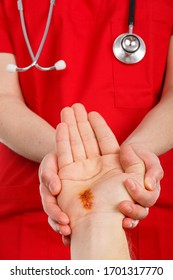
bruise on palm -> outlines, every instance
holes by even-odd
[[[83,206],[86,210],[91,210],[93,205],[94,197],[92,192],[91,189],[88,189],[84,191],[79,194],[79,198]]]

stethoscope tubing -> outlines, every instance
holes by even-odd
[[[25,72],[29,70],[34,67],[36,67],[38,70],[45,71],[55,70],[56,68],[55,66],[47,67],[40,66],[35,60],[33,63],[26,67],[20,68],[21,67],[17,67],[15,71],[20,72]]]
[[[135,8],[136,0],[129,0],[130,2],[128,23],[129,27],[129,33],[125,33],[118,36],[115,40],[113,44],[113,52],[116,58],[120,61],[126,64],[133,64],[138,62],[142,60],[145,55],[146,51],[146,47],[144,42],[142,38],[136,34],[133,33]],[[35,66],[38,70],[44,71],[57,70],[62,70],[66,68],[66,63],[62,60],[57,61],[54,65],[49,67],[45,67],[41,66],[38,62],[47,38],[51,22],[53,11],[55,4],[56,0],[50,0],[50,5],[47,18],[46,24],[43,35],[38,50],[35,55],[34,55],[28,36],[24,17],[23,6],[22,0],[17,0],[17,4],[19,12],[23,35],[25,40],[28,51],[32,60],[31,64],[25,67],[18,67],[17,65],[11,64],[7,65],[7,72],[23,72],[27,71]],[[139,47],[133,47],[133,43],[138,44]],[[127,42],[130,44],[130,47],[127,44]],[[133,48],[132,51],[129,49]]]
[[[34,55],[28,36],[27,32],[26,27],[23,10],[23,5],[22,0],[18,0],[17,3],[18,8],[19,12],[23,35],[25,40],[28,51],[32,60],[32,63],[29,65],[25,67],[19,67],[13,64],[11,64],[7,65],[7,71],[10,72],[25,72],[29,70],[34,67],[42,71],[58,70],[62,70],[66,68],[66,65],[64,61],[62,60],[61,60],[57,62],[52,66],[48,67],[44,67],[40,65],[39,65],[38,61],[40,57],[42,51],[48,34],[51,22],[53,11],[55,4],[56,0],[50,0],[50,5],[48,15],[44,32],[42,39],[37,52],[36,55]]]
[[[120,35],[114,40],[113,45],[113,52],[116,58],[121,62],[127,64],[133,64],[137,63],[142,60],[145,55],[146,51],[146,48],[145,43],[142,38],[138,35],[133,33],[134,24],[135,12],[135,4],[136,4],[135,0],[130,0],[129,15],[128,21],[129,31],[128,33],[124,33]]]
[[[32,59],[33,63],[27,67],[25,67],[24,71],[26,71],[30,69],[35,66],[37,68],[40,70],[45,71],[47,71],[55,69],[55,67],[54,66],[48,67],[43,67],[41,66],[37,63],[40,56],[46,40],[51,22],[53,10],[55,4],[55,0],[51,0],[49,9],[48,16],[44,32],[43,37],[40,44],[39,48],[36,54],[36,56],[35,57],[31,47],[27,33],[26,28],[25,19],[24,21],[23,5],[22,0],[18,0],[18,7],[20,15],[21,24],[25,41],[30,55]],[[20,70],[21,72],[22,68],[19,68]]]
[[[33,61],[33,62],[35,61],[37,62],[40,56],[46,40],[48,33],[52,17],[53,9],[55,4],[55,0],[54,1],[50,1],[50,6],[48,14],[48,16],[44,32],[43,37],[40,44],[39,48],[36,54],[36,56],[34,56],[29,40],[26,29],[26,26],[24,18],[23,7],[22,0],[18,0],[20,3],[20,5],[18,5],[19,9],[20,16],[23,33],[28,50]]]

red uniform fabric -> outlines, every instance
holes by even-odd
[[[20,83],[27,106],[55,127],[59,121],[59,112],[65,106],[69,106],[76,102],[82,102],[88,111],[95,110],[102,114],[114,132],[120,143],[133,131],[147,113],[159,100],[161,93],[169,43],[172,31],[173,0],[136,0],[135,25],[134,32],[143,38],[147,47],[146,57],[140,62],[134,65],[126,65],[116,60],[112,52],[113,41],[119,35],[128,31],[128,24],[127,26],[129,1],[80,0],[58,0],[55,7],[48,37],[39,61],[40,65],[46,66],[53,65],[58,59],[64,59],[67,64],[67,69],[61,72],[56,71],[42,72],[35,69],[19,74]],[[69,259],[69,248],[64,247],[58,234],[54,233],[47,223],[47,217],[42,208],[39,192],[38,171],[38,164],[21,157],[0,143],[0,259]],[[130,232],[132,239],[134,255],[138,259],[173,259],[172,241],[173,227],[172,219],[173,213],[173,150],[161,157],[161,162],[165,172],[165,176],[162,182],[162,190],[161,195],[156,205],[151,208],[149,216],[134,230]],[[0,52],[9,52],[15,54],[17,63],[20,67],[29,65],[31,61],[22,32],[19,14],[17,8],[17,1],[9,0],[0,0]],[[38,1],[32,0],[25,0],[23,4],[28,34],[34,53],[36,53],[43,34],[49,7],[49,0]]]

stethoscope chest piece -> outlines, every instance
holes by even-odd
[[[113,44],[113,52],[116,58],[120,61],[126,64],[134,64],[142,60],[145,55],[146,51],[146,47],[144,42],[142,38],[137,35],[133,33],[125,33],[123,34],[122,34],[116,38]]]

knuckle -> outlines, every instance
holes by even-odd
[[[151,207],[154,205],[155,201],[149,201],[151,202],[147,202],[146,205],[149,209]]]
[[[160,165],[160,169],[158,174],[158,178],[161,180],[164,176],[164,171],[162,167]]]
[[[147,200],[149,201],[146,201],[145,207],[146,206],[148,208],[149,208],[155,204],[158,198],[158,195],[155,196],[151,198]]]
[[[142,219],[146,218],[148,216],[149,212],[149,207],[145,207],[143,212]]]
[[[164,175],[164,171],[161,165],[160,161],[158,157],[156,157],[157,161],[157,166],[156,175],[160,181],[162,179]]]

